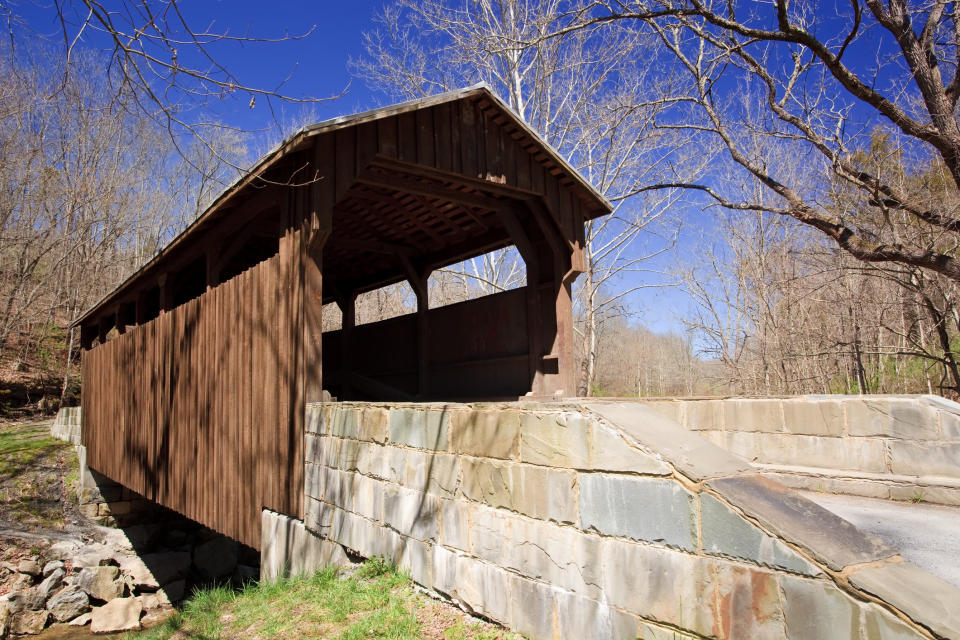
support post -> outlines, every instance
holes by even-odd
[[[407,279],[416,296],[417,301],[418,381],[418,390],[417,397],[422,400],[428,398],[430,391],[429,332],[429,297],[428,286],[429,276],[432,270],[415,266],[406,256],[399,257],[407,274]]]

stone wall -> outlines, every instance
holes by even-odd
[[[308,407],[306,443],[305,521],[264,512],[263,575],[306,570],[338,561],[345,553],[392,558],[418,583],[461,604],[465,608],[534,638],[886,638],[960,637],[960,591],[905,562],[893,550],[756,471],[747,464],[646,407],[633,403],[466,405],[424,405],[333,403]]]
[[[50,431],[52,437],[77,445],[81,444],[81,407],[66,407],[59,410],[54,421],[51,426]]]
[[[74,444],[79,464],[79,476],[78,498],[80,511],[86,517],[108,525],[122,525],[149,517],[158,508],[157,504],[88,467],[86,463],[86,448],[81,444],[82,414],[80,407],[60,408],[50,430],[51,436]]]
[[[738,456],[745,458],[777,480],[797,488],[899,500],[923,501],[941,504],[960,505],[960,405],[937,396],[822,396],[746,399],[659,399],[639,401]]]

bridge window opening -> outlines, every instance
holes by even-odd
[[[404,281],[360,294],[356,299],[356,325],[368,324],[417,312],[416,296],[408,282]]]
[[[219,278],[219,282],[225,282],[257,265],[271,258],[279,253],[279,238],[272,236],[258,236],[250,237],[243,246],[233,254],[222,268]]]
[[[173,305],[179,306],[202,295],[206,290],[206,259],[204,255],[193,261],[176,274],[174,285]]]
[[[335,301],[322,306],[322,332],[334,331],[342,329],[342,313],[339,306]]]
[[[523,287],[526,285],[526,266],[516,247],[511,246],[489,252],[437,270],[433,271],[428,282],[430,308],[436,308]]]

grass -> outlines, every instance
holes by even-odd
[[[415,591],[409,578],[381,560],[372,559],[345,576],[330,568],[310,576],[252,584],[237,592],[221,586],[196,592],[177,614],[158,627],[126,636],[128,640],[223,640],[254,638],[262,640],[287,638],[353,640],[377,638],[393,640],[411,640],[425,638],[440,640],[502,640],[521,637],[484,622],[474,620],[445,603],[438,602]]]
[[[24,423],[0,423],[0,512],[4,517],[28,526],[62,529],[65,523],[63,505],[64,494],[73,495],[79,475],[78,462],[70,444],[49,437],[49,421]]]

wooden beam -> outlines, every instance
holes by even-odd
[[[417,302],[417,339],[418,343],[417,356],[418,384],[418,398],[427,398],[430,392],[430,376],[429,347],[430,336],[429,317],[429,300],[428,281],[431,270],[416,266],[408,259],[401,255],[400,260],[407,275],[407,279],[416,296]]]

